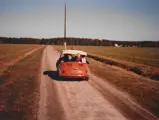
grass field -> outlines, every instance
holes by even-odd
[[[85,51],[89,53],[91,53],[97,55],[105,56],[114,58],[122,60],[130,61],[133,62],[147,65],[155,67],[159,67],[159,48],[144,48],[128,47],[111,47],[95,46],[68,46],[68,49],[76,49]],[[57,49],[62,49],[65,47],[61,46],[53,46]]]
[[[39,46],[40,45],[29,45],[19,44],[21,45],[17,44],[0,44],[0,61],[3,62],[1,61],[6,61],[6,62],[11,60],[12,59],[16,58],[18,55],[23,54]]]
[[[14,60],[18,59],[16,58],[18,57],[25,54],[26,53],[40,46],[38,45],[27,45],[19,44],[21,45],[17,44],[0,44],[0,68],[4,68],[6,65]]]
[[[41,49],[39,50],[20,61],[16,64],[7,69],[1,77],[0,75],[0,118],[4,119],[5,120],[31,120],[37,120],[36,116],[37,112],[38,105],[39,87],[40,83],[39,78],[39,70],[41,62],[40,60],[42,56],[43,49]],[[24,46],[23,45],[17,47],[19,47],[19,49],[23,49]],[[28,46],[26,46],[24,47],[28,48]]]

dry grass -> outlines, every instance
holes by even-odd
[[[159,51],[159,48],[144,48],[128,47],[111,47],[95,46],[68,46],[69,49],[76,49],[85,51],[89,53],[91,53],[97,55],[105,56],[114,58],[122,60],[124,60],[137,63],[143,64],[155,67],[159,67],[159,52],[156,51]],[[53,46],[57,49],[62,49],[65,47],[61,46]]]
[[[20,44],[0,44],[0,61],[3,62],[1,61],[6,62],[7,62],[15,58],[20,55],[30,51],[33,49],[36,49],[34,48],[39,47],[39,45],[31,45],[27,44],[29,45],[23,44],[18,45]]]
[[[40,46],[38,45],[27,45],[11,44],[0,44],[0,69],[6,66],[7,66],[8,63],[20,56]]]
[[[107,81],[112,84],[116,86],[119,89],[129,94],[141,105],[145,108],[152,112],[155,115],[159,117],[159,84],[158,82],[146,79],[145,78],[129,72],[122,69],[99,62],[90,58],[88,59],[91,64],[89,66],[90,70],[95,74],[100,77],[104,79],[103,80]]]
[[[5,74],[0,77],[0,118],[6,120],[30,120],[34,120],[38,119],[36,117],[38,100],[39,86],[39,76],[40,62],[42,54],[43,49],[41,49],[24,59],[20,61],[20,62],[6,70]]]

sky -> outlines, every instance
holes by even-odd
[[[150,40],[154,41],[159,40],[159,0],[0,0],[0,36],[7,37],[26,37],[43,38],[64,37],[64,4],[67,3],[67,37],[95,38],[101,39],[118,40],[129,40],[133,41],[140,40]]]

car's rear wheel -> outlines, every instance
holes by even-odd
[[[89,79],[89,77],[83,79],[86,81],[90,80]]]
[[[57,78],[59,79],[63,78],[60,76],[59,70],[57,70]]]

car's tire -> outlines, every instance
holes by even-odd
[[[56,75],[58,79],[61,79],[61,77],[58,70],[57,71]]]
[[[88,77],[83,80],[87,81],[89,80],[89,77]]]

